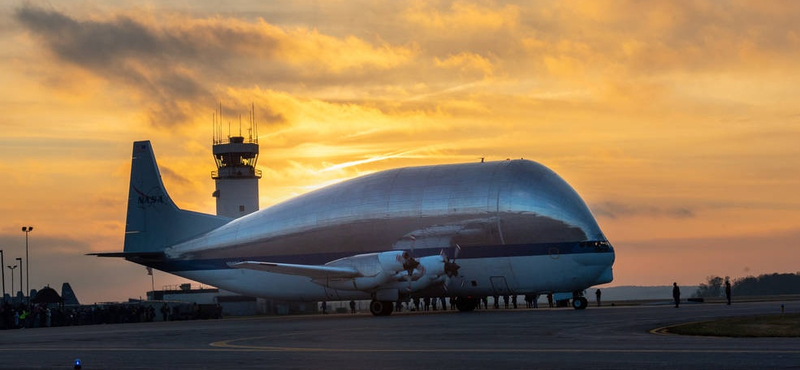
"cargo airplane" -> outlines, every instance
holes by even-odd
[[[322,188],[236,219],[178,209],[165,190],[150,141],[134,142],[123,252],[93,254],[105,257],[122,257],[130,261],[248,296],[298,301],[370,300],[370,312],[377,316],[391,315],[395,302],[412,298],[451,296],[460,312],[474,310],[480,297],[518,294],[573,293],[572,306],[578,310],[588,306],[583,291],[591,286],[611,282],[615,253],[583,200],[561,177],[541,164],[526,160],[513,160],[401,168],[382,171]]]

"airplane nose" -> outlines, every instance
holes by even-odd
[[[594,285],[607,283],[613,281],[613,272],[612,267],[615,260],[615,255],[613,247],[606,240],[601,241],[590,241],[581,243],[581,247],[586,253],[581,253],[574,259],[585,268],[585,272],[587,276],[597,276]]]
[[[613,275],[612,266],[609,265],[598,277],[594,285],[604,284],[613,281]]]
[[[606,240],[605,244],[607,247],[607,251],[600,254],[605,255],[605,264],[606,268],[598,275],[595,285],[607,283],[613,281],[613,264],[615,260],[615,253],[613,247]]]

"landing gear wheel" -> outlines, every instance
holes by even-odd
[[[390,301],[380,301],[374,300],[370,302],[370,312],[375,316],[386,316],[390,315],[393,311],[393,303]]]
[[[388,301],[382,301],[382,302],[384,306],[384,310],[382,311],[383,315],[384,316],[388,316],[392,314],[395,305],[394,302]]]
[[[577,310],[581,310],[585,309],[588,305],[588,300],[584,297],[577,297],[572,300],[572,304],[573,308]]]
[[[477,299],[468,298],[464,297],[456,297],[456,308],[461,312],[469,312],[474,311],[478,303]]]

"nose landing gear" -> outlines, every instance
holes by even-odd
[[[588,301],[584,296],[583,298],[583,294],[582,290],[577,292],[573,292],[572,307],[577,310],[581,310],[585,309],[588,305]]]

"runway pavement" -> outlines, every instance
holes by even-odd
[[[686,304],[677,309],[669,305],[618,307],[590,307],[582,312],[569,309],[545,309],[489,310],[463,314],[455,312],[396,314],[389,317],[373,317],[368,314],[343,314],[284,317],[267,317],[184,322],[167,322],[11,330],[0,332],[0,369],[71,369],[73,360],[80,357],[85,369],[458,369],[800,369],[800,338],[764,338],[746,339],[697,337],[651,334],[652,329],[683,322],[706,320],[718,317],[780,312],[780,302],[733,304]],[[787,302],[787,312],[800,312],[800,302]]]

